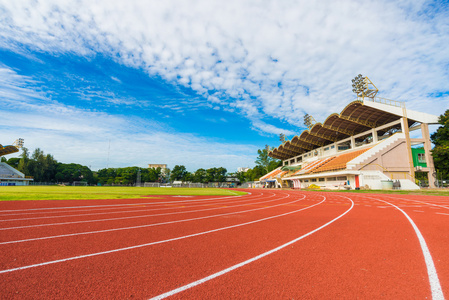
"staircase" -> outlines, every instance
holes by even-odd
[[[397,133],[392,136],[382,141],[370,149],[347,163],[347,170],[351,170],[355,169],[357,165],[363,165],[369,159],[385,149],[392,146],[400,140],[405,139],[405,134],[403,133]]]

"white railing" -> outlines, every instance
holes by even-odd
[[[373,102],[385,104],[397,107],[404,108],[405,108],[405,102],[379,97],[369,98],[371,97],[365,97],[363,98],[358,98],[358,100],[367,100]]]

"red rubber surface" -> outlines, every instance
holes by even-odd
[[[432,295],[426,263],[416,232],[407,217],[390,203],[403,210],[414,222],[424,238],[434,263],[443,295],[449,294],[449,198],[400,195],[353,194],[268,190],[248,190],[252,195],[237,197],[187,197],[159,196],[155,198],[69,201],[24,201],[0,202],[0,299],[124,299],[129,298],[146,299],[166,293],[221,271],[285,244],[315,230],[328,223],[325,227],[275,252],[222,275],[172,295],[174,299],[284,298],[307,299],[379,299],[431,299]]]

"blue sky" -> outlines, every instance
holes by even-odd
[[[302,118],[308,112],[318,121],[323,121],[329,113],[340,112],[354,97],[351,91],[351,78],[360,73],[369,77],[380,90],[379,96],[406,102],[407,108],[439,115],[449,107],[449,9],[445,1],[321,1],[317,3],[309,1],[142,1],[44,1],[0,1],[0,109],[1,143],[6,146],[21,136],[29,149],[40,148],[62,162],[74,162],[89,166],[95,170],[107,167],[145,166],[149,163],[183,164],[190,170],[222,166],[233,172],[238,167],[253,167],[258,150],[267,145],[278,146],[280,132],[290,138],[302,132]]]

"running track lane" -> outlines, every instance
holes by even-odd
[[[70,268],[70,272],[64,272],[70,276],[74,276],[74,271],[76,274],[79,269],[83,270],[78,276],[72,277],[63,284],[65,292],[67,292],[74,288],[73,293],[69,293],[70,296],[77,292],[87,292],[92,291],[92,287],[96,287],[95,293],[101,292],[94,297],[105,297],[103,293],[108,288],[99,288],[110,282],[104,280],[102,274],[89,274],[89,268],[92,261],[95,261],[97,266],[91,269],[94,273],[106,267],[116,268],[117,272],[116,274],[108,274],[114,277],[118,276],[122,284],[125,283],[129,287],[129,283],[147,279],[146,272],[140,276],[135,277],[136,273],[141,269],[141,264],[144,268],[151,266],[153,270],[159,262],[165,262],[168,260],[164,256],[171,253],[168,251],[148,251],[148,249],[136,249],[135,251],[131,251],[131,253],[140,253],[137,255],[129,256],[129,252],[118,256],[116,260],[112,257],[108,256],[96,257],[84,260],[81,264],[75,264],[76,267],[71,268],[72,263],[70,262],[64,264],[63,268]],[[14,273],[27,278],[28,282],[34,278],[34,280],[39,281],[39,276],[41,276],[42,272],[49,275],[48,279],[49,287],[44,291],[55,292],[51,287],[54,285],[61,286],[58,282],[51,282],[57,279],[60,280],[60,274],[51,274],[53,270],[59,270],[63,264],[55,264],[50,270],[48,266],[44,266],[44,271],[40,270],[36,268],[32,270],[21,270]],[[73,288],[73,284],[80,284],[80,283],[72,279],[84,276],[87,274],[91,280],[88,280],[87,283],[98,280],[94,285],[80,289],[78,285]],[[278,239],[277,235],[278,231],[275,227],[265,225],[265,231],[270,230],[272,231],[271,238]],[[202,240],[202,248],[211,249],[207,238],[206,240]],[[181,244],[192,250],[191,244],[189,242]],[[17,278],[13,282],[21,284],[24,281]],[[154,265],[147,265],[145,262],[152,260]],[[215,238],[211,240],[222,244],[220,240]],[[193,259],[196,259],[196,255],[186,255]],[[119,292],[124,292],[128,291],[126,286]],[[78,294],[78,297],[86,297],[86,294]],[[135,268],[129,268],[129,263],[133,264]],[[179,255],[175,255],[175,257],[183,257],[184,253]],[[170,268],[162,268],[165,273]],[[125,282],[121,281],[124,278],[129,278]],[[158,259],[156,258],[162,254],[162,259]],[[42,297],[45,298],[45,293],[41,292]],[[235,252],[239,255],[244,255],[244,253]],[[87,270],[83,268],[87,262]],[[251,229],[247,229],[247,232],[252,233]],[[160,274],[160,272],[153,272],[155,275]],[[292,207],[289,209],[298,209],[298,207]],[[298,198],[302,198],[302,195],[297,195]],[[225,263],[224,261],[219,261],[220,264]],[[169,250],[173,249],[168,244]],[[126,294],[121,296],[121,298],[126,297]],[[124,273],[129,272],[128,277]],[[151,282],[146,282],[147,285],[152,283]],[[287,228],[283,228],[284,231],[287,231]],[[221,269],[221,265],[216,267]],[[114,261],[109,261],[109,259],[113,259]],[[124,265],[123,262],[129,262]],[[140,293],[144,292],[146,290],[142,290]],[[242,231],[237,229],[236,232]],[[318,204],[316,200],[314,204]],[[276,222],[272,222],[272,224],[276,224]],[[271,245],[267,244],[267,248]],[[106,265],[105,260],[108,260]],[[142,265],[142,258],[144,264]],[[133,262],[137,258],[139,259]],[[205,267],[209,267],[206,264]],[[18,290],[22,290],[19,287]],[[161,276],[162,278],[166,276]],[[207,258],[211,259],[212,257]]]
[[[203,230],[213,230],[217,228],[243,223],[245,220],[250,221],[256,220],[264,216],[270,217],[275,214],[288,212],[292,208],[288,204],[298,203],[303,200],[304,195],[298,195],[298,199],[294,200],[289,197],[290,201],[279,204],[229,212],[224,214],[205,216],[183,220],[178,220],[152,224],[144,227],[132,228],[132,227],[122,231],[116,231],[98,232],[88,235],[81,234],[76,236],[71,235],[48,241],[38,240],[32,240],[27,243],[26,247],[13,243],[9,244],[3,244],[1,249],[7,253],[12,253],[7,265],[2,265],[0,269],[6,269],[18,267],[25,265],[40,263],[50,260],[61,259],[68,257],[83,255],[95,252],[107,251],[146,243],[152,243],[162,240],[190,234],[196,234],[199,227]],[[66,247],[67,244],[74,244],[78,247]],[[209,221],[215,219],[213,223]],[[151,225],[161,225],[154,227]]]
[[[379,201],[351,196],[357,205],[343,217],[317,232],[289,246],[240,268],[175,295],[175,298],[223,297],[254,298],[267,297],[324,298],[430,298],[430,290],[424,261],[418,240],[406,218],[396,209],[379,209]],[[284,244],[329,222],[348,210],[351,201],[334,194],[323,194],[327,199],[325,203],[292,215],[255,224],[154,246],[150,249],[143,248],[101,257],[91,258],[14,272],[10,274],[2,274],[2,290],[12,299],[19,290],[18,298],[32,295],[35,299],[38,288],[42,297],[61,298],[126,298],[130,297],[145,298],[160,294],[201,279]],[[317,193],[305,193],[310,201],[318,204]],[[429,242],[430,252],[434,248]],[[443,291],[446,285],[442,280]],[[299,194],[291,190],[290,194]],[[388,202],[396,202],[388,198]]]
[[[358,205],[341,220],[289,248],[246,266],[204,283],[197,287],[192,287],[178,294],[174,294],[173,298],[234,298],[240,295],[249,295],[253,298],[272,298],[327,299],[343,298],[380,299],[431,299],[444,299],[441,293],[431,294],[429,280],[423,255],[416,235],[410,223],[401,212],[395,209],[379,210],[376,205],[386,205],[381,202],[356,196],[354,202],[364,202]],[[335,200],[330,200],[328,204],[337,205],[342,204],[340,197],[347,197],[347,194],[337,195],[333,194],[325,194]]]

